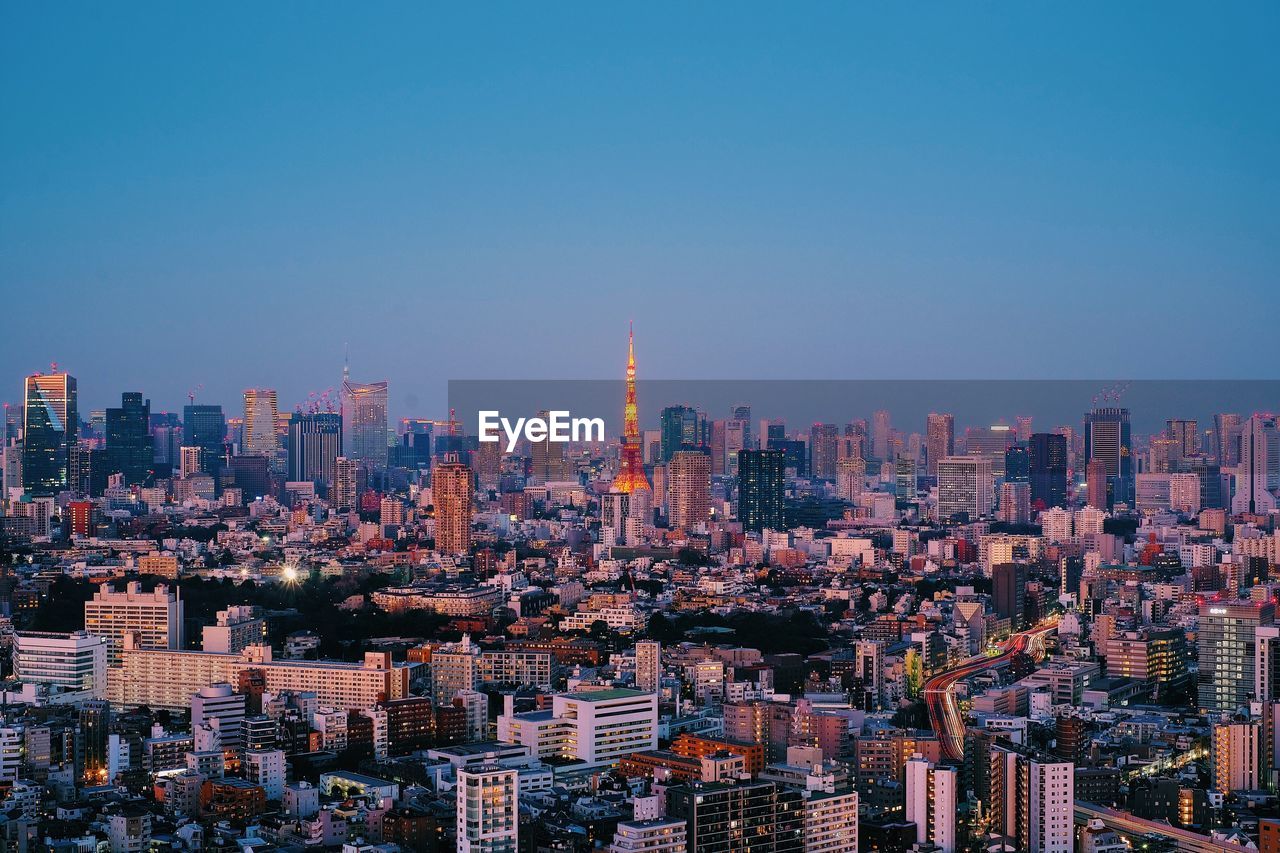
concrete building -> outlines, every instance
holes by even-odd
[[[183,606],[178,594],[163,584],[157,585],[152,592],[143,593],[140,582],[129,582],[122,591],[111,584],[104,585],[84,606],[85,631],[108,640],[108,666],[117,666],[120,662],[120,652],[127,634],[134,635],[139,647],[158,649],[181,649],[183,645]]]
[[[517,850],[519,822],[517,770],[501,768],[495,765],[481,765],[477,767],[457,769],[456,840],[458,853],[513,853]]]
[[[655,694],[627,689],[608,689],[604,690],[554,695],[550,711],[535,711],[516,714],[507,708],[497,719],[499,741],[524,744],[534,756],[574,758],[589,762],[615,762],[631,752],[656,749],[657,745],[657,698]]]
[[[81,631],[67,633],[19,631],[15,633],[13,644],[14,677],[22,681],[47,686],[53,691],[83,691],[92,699],[101,699],[106,697],[108,639]]]

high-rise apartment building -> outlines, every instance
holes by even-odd
[[[777,853],[803,850],[804,807],[801,792],[770,781],[733,783],[719,782],[674,787],[667,790],[668,815],[686,821],[689,849],[696,851],[730,851],[748,853]]]
[[[658,641],[647,640],[637,642],[635,648],[636,673],[635,684],[639,690],[649,693],[657,693],[659,689],[662,671],[661,656],[661,645]]]
[[[38,496],[52,495],[70,488],[70,450],[78,438],[79,422],[76,379],[65,372],[46,375],[38,374],[26,378],[23,431],[22,474],[21,481],[25,492]]]
[[[1026,482],[1003,482],[1000,488],[999,506],[997,516],[1000,521],[1012,524],[1025,524],[1029,522],[1031,515],[1030,484]]]
[[[471,546],[471,526],[474,492],[474,478],[471,469],[460,461],[456,454],[447,454],[445,460],[435,467],[432,474],[432,494],[435,511],[435,540],[437,551],[453,554],[467,554]]]
[[[838,456],[837,441],[839,437],[837,424],[815,423],[810,430],[810,461],[809,470],[815,479],[832,479],[836,477]]]
[[[183,632],[183,604],[176,591],[171,591],[165,584],[159,584],[151,592],[143,592],[141,584],[133,580],[122,591],[110,584],[104,585],[84,606],[85,632],[109,640],[108,664],[114,667],[119,661],[125,635],[134,635],[141,647],[163,649],[182,649]]]
[[[766,529],[784,530],[785,453],[780,450],[743,450],[738,453],[738,519],[746,530],[759,531]]]
[[[697,451],[676,451],[668,465],[668,499],[670,528],[687,530],[708,522],[710,515],[711,460],[707,454]]]
[[[357,481],[359,465],[356,461],[344,456],[340,456],[335,459],[335,479],[330,502],[333,507],[340,510],[350,510],[356,508],[357,494]]]
[[[955,853],[958,844],[957,807],[960,801],[959,791],[960,781],[958,769],[951,766],[937,765],[918,754],[905,763],[905,820],[916,826],[916,840],[918,844],[932,843],[940,853]]]
[[[518,845],[519,817],[517,771],[492,765],[471,766],[457,770],[456,841],[458,853],[515,853]]]
[[[1093,459],[1086,466],[1086,495],[1087,505],[1098,510],[1107,510],[1113,502],[1113,496],[1112,492],[1114,480],[1108,476],[1106,463],[1100,459]]]
[[[1074,764],[1068,761],[1044,761],[1027,757],[1019,762],[1020,779],[1018,784],[1020,799],[1019,839],[1023,849],[1033,853],[1074,853]]]
[[[1197,677],[1199,706],[1202,712],[1211,714],[1230,713],[1248,704],[1255,682],[1256,633],[1259,626],[1268,626],[1274,624],[1275,606],[1270,602],[1207,600],[1200,605],[1197,638],[1199,664]]]
[[[836,473],[837,495],[842,500],[850,502],[856,501],[862,492],[866,473],[866,463],[861,457],[851,456],[837,461],[836,466]]]
[[[263,455],[273,459],[276,455],[279,448],[276,424],[279,415],[276,391],[273,389],[254,388],[243,391],[244,411],[242,452],[246,454]]]
[[[1259,721],[1238,715],[1214,725],[1212,741],[1212,790],[1224,795],[1237,791],[1254,791],[1263,789],[1264,751],[1263,729]]]

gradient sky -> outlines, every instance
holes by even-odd
[[[189,387],[234,411],[246,385],[278,387],[283,407],[339,381],[345,341],[357,379],[390,378],[393,414],[439,415],[448,378],[602,378],[621,373],[627,320],[635,318],[642,375],[649,378],[1276,377],[1279,298],[1280,5],[1274,3],[616,4],[423,5],[370,3],[7,4],[0,10],[0,399],[19,399],[21,376],[57,360],[78,376],[85,411],[141,389],[159,409],[180,406]]]

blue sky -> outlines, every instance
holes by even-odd
[[[621,371],[627,320],[635,318],[642,375],[652,378],[1275,377],[1280,242],[1277,238],[1280,7],[1273,3],[1187,4],[500,4],[448,9],[417,4],[5,4],[0,11],[0,389],[0,399],[17,399],[22,375],[57,360],[78,376],[86,409],[141,389],[160,409],[177,406],[197,383],[203,400],[235,407],[244,386],[277,386],[284,406],[338,382],[346,341],[357,378],[390,378],[393,414],[439,414],[448,378],[601,378]]]

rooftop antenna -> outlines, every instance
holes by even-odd
[[[344,384],[349,383],[349,343],[344,342],[344,354],[343,377]]]

